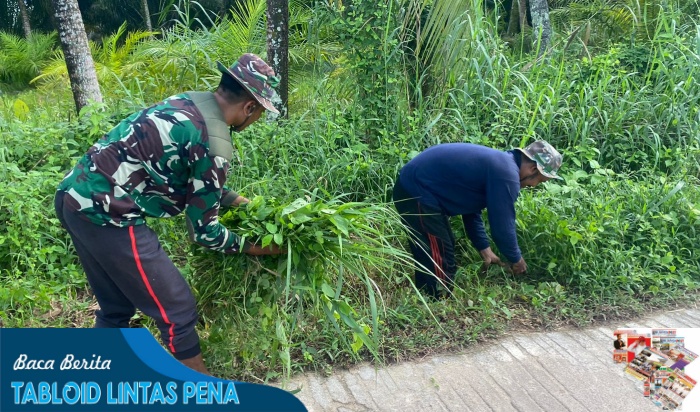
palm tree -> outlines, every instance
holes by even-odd
[[[91,101],[102,102],[102,97],[82,19],[77,0],[52,0],[60,40],[66,63],[76,107],[78,112]]]
[[[19,87],[25,87],[29,84],[31,79],[38,75],[43,68],[50,63],[50,59],[54,52],[56,45],[56,34],[32,33],[30,37],[24,38],[8,33],[0,32],[0,81],[4,81]]]
[[[403,44],[407,45],[406,64],[411,74],[414,93],[423,96],[433,95],[444,101],[447,91],[459,76],[467,71],[467,65],[464,57],[470,53],[475,40],[481,39],[486,41],[488,36],[485,32],[488,28],[484,20],[481,1],[469,0],[400,0],[405,11],[400,37]]]
[[[648,16],[655,16],[657,7],[642,0],[641,3],[635,0],[554,0],[551,4],[552,9],[550,15],[554,24],[565,29],[574,30],[580,27],[585,29],[583,33],[582,43],[586,48],[592,40],[595,43],[602,44],[608,40],[617,41],[621,39],[631,39],[637,33],[644,33],[648,31],[643,28],[639,29],[642,10],[650,7]]]
[[[145,42],[140,47],[133,58],[149,62],[141,71],[140,77],[149,79],[148,83],[163,85],[168,88],[153,91],[157,94],[174,92],[184,89],[197,89],[203,87],[215,87],[221,75],[216,69],[216,59],[228,65],[245,52],[256,53],[271,63],[270,56],[266,55],[267,41],[266,0],[244,0],[234,9],[230,10],[228,18],[217,20],[216,15],[199,13],[202,18],[194,22],[184,8],[178,10],[179,17],[172,27],[163,30],[159,38]],[[289,64],[288,87],[293,90],[300,84],[306,82],[312,71],[322,61],[329,61],[342,49],[337,41],[331,37],[329,25],[321,26],[322,34],[312,42],[308,41],[312,17],[312,10],[301,2],[293,1],[289,3],[289,23],[288,27],[289,43],[288,54]],[[301,95],[295,94],[294,99],[302,99]]]
[[[141,41],[150,37],[157,32],[134,31],[127,33],[127,25],[125,21],[117,32],[102,39],[101,43],[90,42],[90,48],[94,61],[98,82],[103,85],[114,81],[121,81],[144,69],[146,62],[133,56]],[[63,53],[59,52],[50,63],[41,70],[41,74],[35,77],[32,82],[48,83],[60,87],[68,73],[67,67]]]
[[[141,0],[143,17],[144,17],[144,21],[146,26],[146,31],[150,32],[153,31],[152,25],[149,8],[148,4],[148,0]]]
[[[288,0],[267,0],[267,56],[268,62],[276,73],[281,79],[278,90],[279,96],[281,100],[279,109],[281,114],[286,117],[287,113],[288,93],[288,60],[289,38],[289,4]]]
[[[549,15],[549,8],[547,0],[530,0],[530,11],[532,16],[533,30],[533,43],[536,48],[537,46],[537,57],[541,56],[548,48],[551,42],[552,32]]]
[[[23,25],[23,29],[26,37],[28,38],[31,34],[31,27],[26,5],[24,0],[18,0],[18,3],[21,17]]]

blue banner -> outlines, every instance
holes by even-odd
[[[0,411],[132,411],[192,410],[231,411],[307,411],[302,403],[293,395],[281,389],[263,385],[224,380],[198,373],[184,366],[163,349],[146,329],[0,329]]]

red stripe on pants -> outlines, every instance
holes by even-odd
[[[434,261],[435,265],[435,274],[438,279],[444,280],[444,272],[442,262],[442,256],[439,249],[438,244],[438,239],[433,235],[428,233],[428,238],[429,236],[432,257]]]
[[[168,332],[169,334],[169,347],[172,353],[176,353],[173,343],[174,333],[173,334],[174,324],[170,322],[164,309],[153,290],[142,266],[136,244],[136,241],[134,233],[134,227],[130,225],[129,230],[130,237],[131,239],[132,249],[136,265],[143,281],[149,293],[155,302],[165,323],[170,325]]]
[[[429,240],[430,244],[431,254],[434,265],[435,274],[438,279],[445,280],[444,271],[442,265],[442,256],[438,247],[437,238],[433,235],[429,233],[423,221],[422,216],[422,211],[419,202],[418,204],[419,219],[423,229],[428,235]]]

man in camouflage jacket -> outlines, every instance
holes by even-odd
[[[206,373],[195,326],[197,322],[196,303],[188,284],[163,250],[156,235],[146,224],[146,217],[164,218],[174,216],[184,211],[191,239],[198,244],[225,253],[272,254],[281,253],[276,247],[263,248],[247,243],[218,222],[219,206],[236,206],[248,200],[224,187],[233,152],[229,129],[241,131],[259,119],[265,109],[278,113],[271,101],[278,81],[272,69],[256,55],[245,54],[229,68],[217,63],[222,76],[216,92],[188,92],[173,96],[129,116],[92,146],[60,183],[55,201],[57,216],[71,236],[87,278],[100,306],[96,313],[96,327],[127,327],[137,308],[155,320],[164,343],[178,360],[195,370]]]

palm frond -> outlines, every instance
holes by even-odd
[[[49,61],[53,53],[56,46],[56,34],[52,33],[48,34],[34,33],[27,38],[16,36],[9,33],[0,32],[0,56],[2,56],[3,63],[0,69],[0,76],[10,83],[14,83],[26,85],[34,77],[39,74],[41,70]]]

